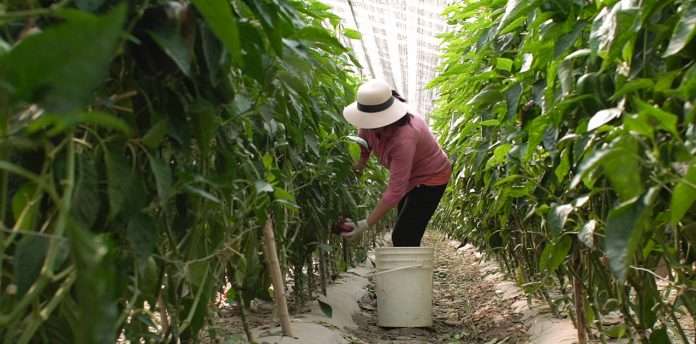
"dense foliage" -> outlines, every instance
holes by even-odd
[[[581,0],[569,1],[470,0],[453,3],[445,13],[453,29],[444,36],[445,50],[439,76],[433,83],[440,93],[434,122],[449,153],[456,159],[455,176],[439,217],[439,226],[482,247],[500,259],[526,290],[547,300],[559,312],[567,309],[581,331],[601,338],[629,336],[640,342],[665,343],[676,339],[687,342],[680,323],[691,323],[696,315],[696,215],[692,206],[696,196],[696,87],[696,2],[685,0]]]
[[[195,341],[208,318],[216,294],[230,286],[229,299],[268,298],[269,281],[261,257],[260,227],[272,216],[284,269],[295,280],[295,291],[300,297],[315,284],[306,286],[306,273],[314,273],[318,259],[323,283],[349,263],[350,252],[328,230],[338,215],[359,213],[363,199],[378,198],[356,187],[360,182],[383,183],[379,173],[357,179],[350,168],[358,148],[346,136],[351,132],[339,112],[354,96],[355,80],[351,75],[352,57],[336,37],[343,32],[338,18],[317,1],[265,0],[120,1],[112,0],[36,1],[9,1],[0,6],[0,268],[0,333],[5,343],[108,343],[119,337],[136,342]]]

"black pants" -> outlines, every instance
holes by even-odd
[[[419,247],[427,225],[438,205],[447,185],[436,186],[428,186],[424,185],[418,186],[405,195],[399,203],[397,210],[398,212],[396,224],[392,233],[392,242],[394,247]]]

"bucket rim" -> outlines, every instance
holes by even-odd
[[[425,252],[430,251],[434,251],[434,247],[377,247],[374,252],[381,251],[423,251]]]
[[[379,247],[375,249],[375,257],[382,256],[380,257],[389,256],[412,255],[418,255],[435,256],[435,247]]]

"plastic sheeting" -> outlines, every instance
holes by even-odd
[[[427,83],[435,76],[439,58],[438,50],[439,42],[437,35],[446,29],[446,24],[441,15],[447,1],[442,0],[325,0],[322,1],[333,7],[335,13],[343,18],[344,26],[359,31],[362,35],[362,40],[349,40],[349,44],[355,52],[362,66],[361,73],[367,78],[374,77],[384,79],[400,92],[417,111],[427,117],[432,109],[433,91],[426,88]]]

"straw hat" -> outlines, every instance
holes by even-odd
[[[397,99],[393,96],[391,87],[383,80],[374,79],[366,82],[358,88],[357,97],[357,101],[344,108],[343,115],[346,120],[354,126],[360,129],[371,129],[383,127],[393,123],[397,121],[407,114],[408,110],[407,104]]]

